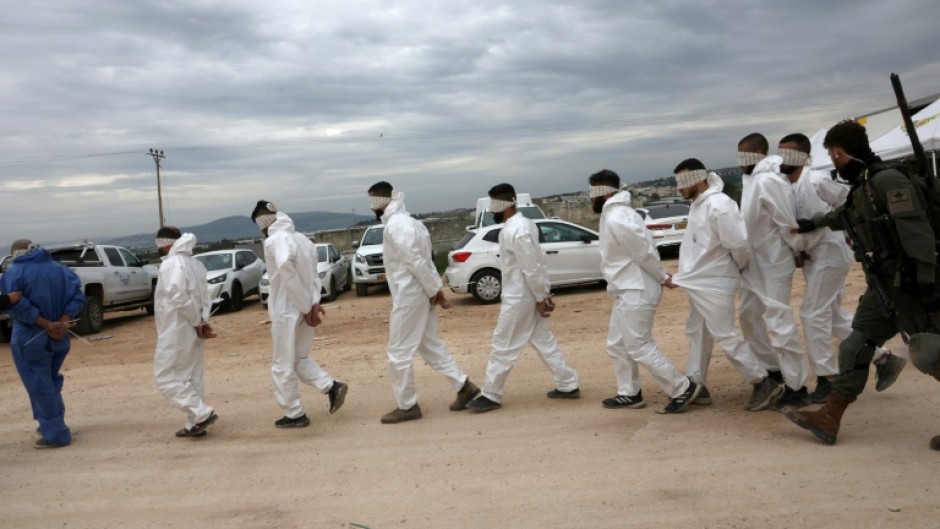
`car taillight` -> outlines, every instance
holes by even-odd
[[[454,262],[463,263],[471,256],[471,252],[461,251],[462,252],[457,252],[452,255],[452,259]]]
[[[651,225],[647,225],[647,229],[652,230],[662,230],[674,228],[672,224],[649,224]]]

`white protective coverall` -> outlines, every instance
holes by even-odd
[[[382,219],[384,225],[383,246],[384,259],[393,306],[389,322],[388,364],[393,378],[392,384],[399,410],[408,410],[417,403],[413,360],[416,352],[435,370],[447,377],[455,393],[462,388],[468,377],[456,364],[449,350],[444,346],[439,337],[439,323],[435,308],[429,301],[442,287],[442,282],[433,263],[430,234],[424,224],[414,219],[405,209],[403,193],[398,193],[385,209]]]
[[[211,307],[211,300],[208,294],[207,273],[202,263],[192,257],[192,251],[196,243],[195,235],[185,232],[172,246],[168,254],[159,267],[158,279],[154,294],[154,313],[157,336],[154,363],[154,375],[157,388],[174,406],[187,414],[186,429],[192,429],[197,423],[207,420],[214,410],[204,402],[204,340],[197,338],[196,327],[209,318]]]
[[[741,204],[751,250],[750,263],[743,273],[739,319],[744,336],[765,369],[780,371],[787,386],[796,391],[805,386],[806,374],[803,350],[790,301],[793,275],[795,270],[795,256],[806,248],[803,236],[789,231],[797,227],[793,194],[789,180],[779,172],[782,157],[773,154],[761,160],[750,175],[744,175]]]
[[[767,371],[760,364],[749,346],[739,334],[735,325],[735,294],[741,282],[740,269],[749,264],[749,250],[746,228],[737,204],[722,191],[723,183],[716,173],[710,173],[708,177],[709,188],[697,197],[690,206],[689,219],[680,248],[678,270],[672,281],[681,287],[690,299],[690,313],[686,326],[689,349],[687,376],[697,383],[706,385],[711,354],[716,340],[725,352],[729,362],[749,384],[757,383],[767,376]]]
[[[569,392],[578,388],[578,374],[568,366],[562,352],[548,326],[547,320],[536,312],[536,303],[546,299],[550,293],[550,284],[545,263],[545,257],[539,243],[538,228],[532,221],[517,213],[507,220],[499,235],[500,260],[502,279],[501,307],[496,328],[494,332],[482,395],[495,402],[500,403],[505,392],[504,383],[528,342],[535,348],[540,358],[552,373],[558,391]]]
[[[670,398],[677,398],[689,388],[689,382],[662,353],[653,339],[652,331],[656,310],[662,298],[662,284],[669,276],[662,264],[643,220],[637,212],[630,207],[631,197],[629,191],[620,191],[605,201],[600,220],[600,252],[602,259],[601,268],[607,283],[607,290],[614,303],[612,310],[607,339],[607,352],[614,360],[618,391],[620,396],[636,396],[641,388],[637,364],[644,366]]]
[[[314,338],[314,328],[307,325],[303,316],[310,311],[313,305],[319,303],[321,287],[317,273],[317,255],[313,243],[305,236],[295,231],[293,223],[288,215],[278,212],[275,221],[268,227],[268,235],[264,242],[265,259],[270,282],[270,293],[268,303],[273,344],[272,378],[275,399],[287,418],[296,419],[306,414],[300,396],[297,381],[313,386],[322,393],[328,393],[334,381],[309,354]]]

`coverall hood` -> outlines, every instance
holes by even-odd
[[[756,164],[752,174],[755,175],[767,172],[771,172],[776,174],[780,174],[780,166],[783,160],[779,155],[771,155],[766,157]]]
[[[52,260],[50,252],[42,247],[38,247],[33,250],[23,255],[16,257],[13,262],[16,263],[40,263]]]
[[[194,234],[190,233],[184,233],[180,238],[175,241],[168,253],[168,256],[179,255],[192,255],[196,242],[196,238]]]
[[[276,219],[268,229],[268,234],[281,231],[290,233],[296,231],[292,219],[286,214],[279,211],[276,215]]]
[[[623,190],[618,192],[606,200],[603,207],[602,212],[607,210],[610,208],[620,206],[631,206],[632,197],[629,191]]]
[[[404,201],[404,193],[398,192],[393,192],[392,201],[389,203],[384,212],[381,219],[383,224],[387,224],[389,219],[394,215],[401,213],[408,215]]]

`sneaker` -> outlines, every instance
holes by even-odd
[[[382,424],[394,424],[402,422],[420,419],[422,416],[421,410],[418,404],[416,404],[406,411],[398,408],[382,416],[381,421]]]
[[[43,438],[41,438],[34,443],[34,448],[36,449],[59,448],[68,446],[72,443],[70,441],[65,443],[54,443],[47,440]]]
[[[293,418],[283,417],[275,422],[275,426],[278,428],[301,428],[306,427],[310,425],[310,421],[306,414],[299,417]]]
[[[329,401],[329,413],[332,414],[339,410],[342,406],[344,402],[346,394],[348,390],[348,385],[339,381],[335,380],[334,381],[328,393]]]
[[[894,355],[889,351],[879,360],[881,361],[875,364],[877,377],[875,387],[876,391],[881,392],[891,386],[897,379],[900,373],[904,368],[907,362],[904,358]]]
[[[576,399],[580,398],[580,392],[579,388],[575,388],[575,389],[567,392],[561,391],[557,389],[553,389],[547,393],[547,397],[553,399]]]
[[[711,398],[710,393],[707,387],[702,384],[698,384],[701,389],[698,395],[691,403],[695,405],[711,405],[713,402]]]
[[[634,409],[640,409],[645,407],[645,403],[642,396],[642,390],[634,396],[626,396],[620,395],[602,400],[602,404],[604,408],[613,409],[629,408]]]
[[[759,411],[767,408],[773,404],[780,396],[784,391],[784,385],[776,381],[769,375],[753,386],[753,392],[748,402],[744,408],[749,411]]]
[[[467,378],[463,386],[457,394],[456,399],[450,404],[449,409],[452,411],[457,411],[464,410],[471,401],[480,394],[481,390]]]
[[[814,391],[809,394],[809,400],[813,403],[819,404],[824,403],[831,392],[832,388],[832,383],[827,376],[817,376],[817,383]]]
[[[481,413],[497,409],[501,407],[501,404],[481,395],[468,403],[468,408],[475,412]]]
[[[788,387],[785,387],[784,392],[774,405],[775,408],[779,410],[787,406],[796,409],[804,407],[810,404],[811,402],[805,386],[795,391]]]
[[[664,409],[660,410],[656,410],[656,413],[663,414],[678,414],[685,410],[701,393],[702,386],[690,380],[689,386],[685,392],[670,401]]]

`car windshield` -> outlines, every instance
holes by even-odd
[[[646,208],[648,217],[654,219],[682,216],[688,216],[690,209],[689,205],[677,203],[676,204],[672,204],[657,206],[651,206]]]
[[[209,271],[214,271],[228,269],[232,268],[232,263],[233,255],[230,253],[225,253],[223,254],[210,254],[208,255],[204,254],[195,256],[205,267]]]
[[[319,246],[315,249],[317,249],[317,258],[319,262],[324,262],[328,261],[328,255],[327,247],[323,246]]]
[[[383,243],[383,231],[382,227],[374,227],[376,228],[371,228],[366,231],[360,244],[362,246],[375,245],[379,245]]]

